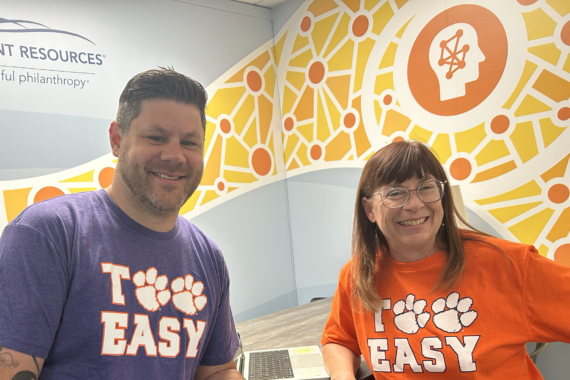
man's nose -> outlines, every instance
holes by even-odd
[[[171,162],[175,164],[185,163],[185,158],[182,145],[181,146],[179,141],[173,141],[165,145],[160,158],[164,161]]]

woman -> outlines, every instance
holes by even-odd
[[[457,213],[445,172],[434,155],[423,144],[415,142],[398,142],[386,146],[371,157],[365,166],[360,180],[355,208],[351,261],[342,269],[332,307],[322,338],[324,361],[332,380],[353,379],[363,354],[376,379],[443,379],[543,379],[526,352],[525,342],[570,341],[569,307],[567,300],[570,293],[570,269],[540,256],[534,247],[497,239],[476,230],[461,230],[457,227],[456,218],[471,228]]]

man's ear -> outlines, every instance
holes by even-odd
[[[368,199],[365,197],[364,196],[361,200],[361,203],[364,209],[366,215],[371,222],[374,223],[376,222],[376,219],[371,206]]]
[[[112,152],[115,157],[119,157],[120,148],[123,136],[117,121],[113,121],[110,126],[109,131],[110,142],[112,150]]]

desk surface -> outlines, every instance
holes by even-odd
[[[272,349],[301,346],[316,345],[320,346],[320,340],[327,319],[331,309],[332,297],[324,299],[245,321],[236,324],[236,329],[240,334],[244,351]],[[372,379],[370,371],[363,360],[357,375],[356,379]]]
[[[313,345],[320,345],[321,336],[327,319],[331,309],[332,297],[324,299],[242,322],[236,324],[236,329],[240,334],[244,351],[260,350],[278,348]]]

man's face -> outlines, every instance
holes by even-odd
[[[198,108],[193,105],[188,105],[169,100],[155,99],[142,102],[140,115],[132,121],[129,129],[126,134],[121,136],[117,169],[122,181],[134,196],[136,202],[152,213],[159,215],[168,215],[177,212],[198,186],[203,172],[204,160],[203,156],[204,142],[204,132]]]

